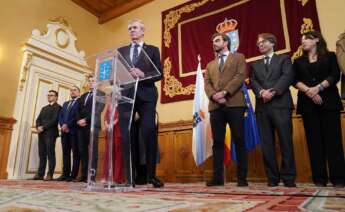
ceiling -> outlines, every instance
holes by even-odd
[[[86,10],[97,16],[100,24],[102,24],[110,20],[137,8],[143,5],[152,1],[154,0],[71,0],[75,3]]]

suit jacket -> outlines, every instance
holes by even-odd
[[[223,69],[221,72],[219,69],[219,63],[217,58],[207,64],[206,68],[205,81],[205,90],[206,94],[210,100],[209,103],[209,111],[212,111],[222,106],[216,102],[212,100],[212,96],[217,92],[224,90],[228,92],[226,96],[226,101],[225,106],[230,107],[245,107],[244,95],[241,89],[245,78],[245,73],[246,67],[245,58],[243,54],[237,53],[230,53],[224,63]]]
[[[59,123],[61,127],[63,124],[67,124],[71,134],[76,134],[77,129],[76,116],[79,102],[77,98],[74,102],[75,103],[71,103],[73,100],[66,101],[63,105],[61,112],[60,110],[59,119]],[[68,105],[71,104],[69,103],[74,104],[70,106],[69,111],[68,110]]]
[[[341,79],[341,96],[344,100],[345,98],[345,33],[343,33],[338,37],[340,37],[336,44],[336,53],[338,61],[339,66],[342,72]]]
[[[296,83],[301,82],[310,87],[316,86],[324,80],[326,80],[329,82],[330,86],[323,91],[319,93],[323,101],[321,108],[327,110],[342,110],[342,105],[337,86],[336,85],[340,78],[340,72],[336,56],[334,52],[330,52],[318,59],[315,65],[316,70],[311,70],[309,60],[307,57],[301,57],[295,60],[293,67],[296,75]],[[298,90],[297,111],[299,113],[307,112],[316,106],[314,102],[302,92]]]
[[[147,101],[157,101],[158,97],[158,93],[156,88],[154,82],[161,80],[162,76],[162,72],[159,49],[152,45],[148,45],[144,43],[141,50],[137,60],[136,64],[133,64],[130,58],[130,49],[131,45],[125,46],[118,49],[120,53],[131,67],[135,67],[140,69],[142,71],[147,75],[152,75],[158,71],[161,74],[159,75],[152,78],[140,81],[138,85],[137,96],[140,100]],[[149,56],[150,60],[146,57]]]
[[[93,102],[93,96],[90,97],[90,95],[87,99],[88,93],[90,92],[85,92],[78,100],[78,105],[76,113],[76,119],[77,121],[85,118],[86,120],[87,126],[85,127],[91,127],[92,110]],[[96,100],[95,116],[96,116],[95,123],[95,127],[100,128],[101,128],[101,114],[104,108],[104,103],[97,101]],[[104,96],[104,93],[100,91],[98,91],[97,96]]]
[[[138,68],[142,71],[147,75],[156,75],[157,71],[158,71],[160,75],[140,82],[143,85],[154,86],[154,82],[161,80],[162,76],[161,74],[162,72],[160,57],[159,49],[156,47],[152,45],[148,45],[144,43],[141,50],[136,63],[137,64],[133,64],[130,58],[130,51],[131,45],[125,46],[118,49],[120,53],[125,59],[128,64],[132,67],[134,67]],[[150,60],[147,58],[149,56]]]
[[[273,54],[269,66],[268,71],[266,71],[264,59],[259,60],[252,64],[252,71],[250,79],[251,86],[254,93],[256,97],[256,111],[261,111],[266,105],[270,105],[275,108],[280,108],[293,109],[293,103],[289,87],[293,83],[294,77],[294,73],[292,69],[292,64],[290,59],[288,55],[281,55]],[[269,89],[272,88],[276,93],[274,97],[268,103],[264,103],[260,95],[260,91],[263,89]]]
[[[36,127],[41,126],[43,126],[44,131],[41,134],[46,136],[57,137],[59,136],[58,125],[59,111],[60,113],[61,107],[59,104],[55,103],[52,105],[48,104],[42,108],[36,120]]]

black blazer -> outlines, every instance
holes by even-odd
[[[268,72],[265,70],[265,66],[264,59],[259,60],[252,64],[252,71],[250,81],[253,91],[256,97],[256,111],[260,111],[266,105],[271,105],[272,107],[279,108],[293,109],[293,103],[289,88],[289,87],[293,82],[294,77],[294,73],[292,67],[291,61],[288,55],[278,55],[274,54],[271,59]],[[276,94],[271,101],[264,104],[260,95],[260,91],[263,89],[268,89],[273,88],[276,92]]]
[[[327,80],[331,86],[319,93],[324,103],[319,108],[326,110],[342,110],[343,108],[337,86],[336,85],[340,78],[340,70],[337,61],[336,56],[334,52],[330,52],[318,59],[315,65],[316,70],[310,71],[310,65],[308,57],[301,57],[295,60],[293,67],[296,76],[295,79],[295,84],[300,81],[310,87],[316,86],[324,80]],[[298,91],[297,109],[297,113],[309,112],[313,108],[317,105],[308,97],[303,93],[305,92]]]
[[[91,123],[92,114],[93,96],[88,98],[87,101],[85,101],[87,96],[89,92],[85,92],[87,93],[82,94],[80,98],[78,100],[78,107],[76,113],[76,120],[78,121],[85,118],[87,123],[87,126],[85,127],[90,127]],[[99,101],[96,101],[95,107],[96,105],[95,112],[96,116],[95,123],[95,127],[100,128],[101,126],[101,114],[104,108],[104,103]],[[96,95],[101,98],[98,99],[101,99],[104,95],[104,93],[99,91]]]
[[[152,74],[152,72],[156,72],[156,68],[160,73],[160,75],[149,79],[144,80],[139,82],[138,87],[137,94],[137,98],[144,101],[157,101],[158,97],[158,93],[156,88],[154,82],[161,80],[162,76],[162,69],[161,65],[159,49],[152,45],[148,45],[144,43],[142,49],[146,52],[140,51],[138,61],[134,65],[130,58],[130,49],[131,45],[125,46],[118,49],[119,52],[130,66],[138,68],[146,74]],[[150,59],[149,61],[145,56],[145,52]],[[152,62],[154,65],[153,67]]]
[[[148,45],[144,43],[142,49],[146,52],[141,51],[140,52],[138,60],[135,65],[133,64],[130,58],[130,49],[131,45],[125,46],[118,49],[120,53],[125,59],[128,64],[132,67],[134,67],[138,68],[145,73],[148,74],[155,72],[156,72],[155,68],[159,71],[160,75],[156,77],[143,81],[140,84],[150,85],[153,86],[155,81],[159,81],[162,77],[161,73],[162,73],[161,63],[160,58],[159,48],[152,45]],[[151,59],[151,61],[147,59],[147,56]],[[146,57],[145,52],[147,55]],[[153,62],[154,66],[152,64]]]
[[[58,125],[58,120],[61,107],[59,104],[55,103],[52,105],[48,104],[42,108],[36,120],[36,127],[41,126],[43,126],[44,131],[40,134],[47,136],[57,137],[59,136]]]

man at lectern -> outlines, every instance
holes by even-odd
[[[118,49],[119,53],[124,57],[126,61],[131,67],[130,72],[133,77],[144,79],[139,82],[137,90],[133,115],[137,111],[141,119],[142,140],[146,145],[146,154],[147,176],[147,182],[158,188],[164,186],[164,183],[156,177],[156,166],[157,150],[156,127],[155,119],[156,111],[156,105],[158,97],[158,92],[154,82],[161,80],[161,66],[159,49],[157,47],[144,43],[144,34],[145,28],[143,22],[138,19],[129,20],[128,29],[129,35],[131,40],[131,44]],[[150,74],[155,71],[159,74]],[[135,170],[133,175],[137,178],[139,177],[135,175]]]

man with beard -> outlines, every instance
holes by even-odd
[[[224,143],[226,127],[226,124],[229,124],[236,147],[237,169],[237,186],[248,186],[247,179],[247,154],[245,149],[244,136],[244,116],[245,106],[244,95],[241,89],[245,78],[245,71],[246,67],[244,55],[239,53],[230,53],[230,40],[227,35],[221,33],[217,33],[212,36],[213,48],[216,54],[216,58],[207,64],[205,79],[205,91],[210,101],[209,103],[210,119],[213,137],[214,141],[212,149],[213,149],[213,177],[211,181],[207,182],[206,186],[217,186],[224,185],[224,169],[223,165],[224,157]]]

